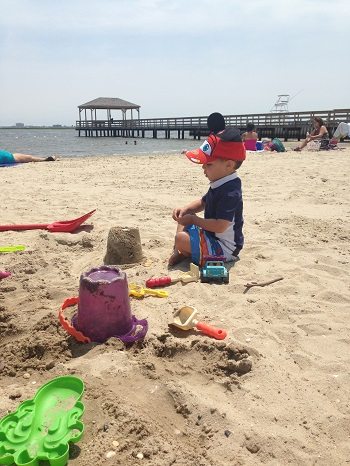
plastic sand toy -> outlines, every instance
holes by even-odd
[[[0,253],[10,253],[14,252],[23,251],[25,250],[25,246],[23,245],[15,245],[11,246],[4,246],[0,247]]]
[[[101,266],[82,274],[80,278],[79,298],[68,298],[63,304],[59,313],[59,320],[65,330],[79,341],[87,343],[91,341],[101,343],[112,337],[118,338],[125,343],[130,343],[144,338],[148,329],[148,323],[146,319],[139,320],[131,313],[129,292],[126,274],[120,269],[115,266]],[[63,313],[66,308],[78,303],[78,312],[73,316],[71,325]]]
[[[147,296],[151,296],[165,298],[169,296],[168,292],[163,290],[156,290],[148,288],[145,288],[140,285],[138,285],[134,283],[130,283],[129,286],[129,296],[141,299]]]
[[[9,272],[4,271],[0,271],[0,280],[11,276],[11,273]]]
[[[85,387],[81,379],[71,376],[62,376],[51,380],[40,388],[33,399],[21,403],[15,412],[9,414],[0,420],[0,464],[7,466],[14,464],[18,466],[39,466],[42,461],[47,461],[50,466],[65,466],[69,458],[69,442],[76,443],[82,438],[84,426],[81,420],[84,410],[84,404],[80,401]]]
[[[201,270],[200,274],[201,282],[204,283],[216,282],[223,283],[229,283],[229,274],[224,264],[224,261],[216,259],[210,259],[206,258],[205,264]]]
[[[192,263],[190,265],[190,271],[181,273],[179,277],[175,278],[168,276],[153,278],[148,279],[146,282],[146,286],[150,288],[160,287],[165,286],[176,283],[181,281],[184,284],[192,282],[198,282],[200,275],[198,266]]]
[[[226,330],[220,329],[209,325],[203,322],[200,322],[196,319],[198,312],[194,307],[189,306],[185,306],[180,309],[174,313],[174,320],[171,324],[183,330],[190,330],[196,328],[206,335],[220,340],[226,338],[227,334]]]
[[[95,212],[94,210],[76,219],[65,221],[57,221],[50,224],[33,224],[11,225],[0,225],[0,231],[20,231],[27,230],[42,229],[47,230],[51,232],[73,232]]]

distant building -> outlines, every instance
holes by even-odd
[[[21,122],[15,124],[16,129],[17,128],[23,128],[25,126],[24,123],[19,123]]]
[[[63,126],[60,124],[53,124],[52,127],[55,128],[60,128]]]

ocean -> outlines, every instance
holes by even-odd
[[[124,155],[131,155],[175,153],[179,153],[184,149],[190,149],[198,147],[201,144],[199,140],[187,139],[182,140],[176,139],[166,139],[162,136],[157,139],[150,138],[88,137],[78,137],[77,132],[73,129],[0,129],[0,149],[6,150],[12,153],[22,153],[43,156],[55,155],[65,157],[113,156]]]

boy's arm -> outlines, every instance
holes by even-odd
[[[202,198],[200,198],[181,208],[175,208],[173,211],[173,215],[172,215],[174,220],[177,221],[184,216],[190,214],[194,214],[203,211],[205,207],[205,204]]]
[[[227,220],[221,219],[205,219],[198,216],[194,214],[186,214],[177,220],[180,224],[185,226],[193,224],[205,230],[216,233],[222,233],[230,226],[231,222]]]
[[[177,219],[178,223],[184,226],[193,224],[207,231],[215,233],[222,233],[227,230],[231,224],[236,212],[242,209],[242,196],[240,188],[228,193],[220,198],[220,199],[216,204],[216,218],[202,218],[189,212],[189,213]],[[205,202],[206,198],[201,199]]]

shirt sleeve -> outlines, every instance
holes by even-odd
[[[232,222],[234,218],[236,213],[242,210],[242,199],[241,192],[236,190],[226,192],[223,196],[222,195],[218,201],[216,207],[216,218],[219,219],[226,220]]]

